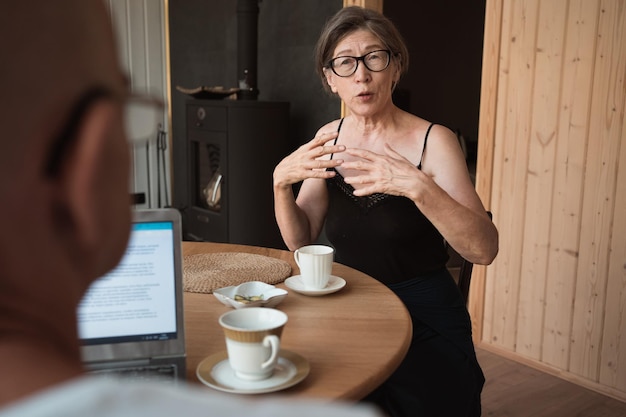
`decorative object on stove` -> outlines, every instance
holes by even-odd
[[[221,185],[223,177],[221,171],[218,166],[218,168],[213,175],[207,186],[203,189],[203,193],[205,197],[208,208],[212,210],[219,211],[221,207]]]
[[[233,100],[237,98],[237,93],[241,90],[238,88],[230,88],[226,89],[222,86],[209,87],[207,86],[200,86],[192,88],[187,88],[179,86],[175,86],[177,90],[192,97],[196,99],[233,99]]]

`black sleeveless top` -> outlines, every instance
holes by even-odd
[[[345,182],[343,176],[332,167],[336,171],[336,175],[327,181],[329,203],[325,226],[325,231],[328,239],[335,249],[335,261],[362,271],[386,284],[393,284],[411,279],[445,267],[448,257],[443,237],[410,199],[381,193],[360,197],[353,195],[354,188]],[[430,130],[432,123],[427,131],[422,152],[422,158]],[[421,169],[421,159],[417,168]],[[339,133],[343,120],[339,124]]]

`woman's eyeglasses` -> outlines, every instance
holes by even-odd
[[[352,76],[356,71],[361,60],[368,70],[375,72],[379,72],[385,70],[388,66],[390,62],[391,52],[388,50],[376,50],[359,57],[349,56],[339,56],[329,61],[328,65],[337,76],[344,77]]]

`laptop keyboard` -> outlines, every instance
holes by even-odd
[[[143,381],[151,381],[175,383],[177,375],[176,366],[172,365],[160,366],[145,366],[127,368],[96,370],[90,372],[97,375],[108,376]]]

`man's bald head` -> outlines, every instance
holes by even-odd
[[[44,142],[51,140],[61,127],[64,118],[79,95],[91,85],[100,84],[117,90],[122,86],[108,17],[101,0],[64,0],[46,1],[21,0],[3,4],[3,12],[0,16],[0,55],[5,61],[0,69],[0,124],[3,128],[0,139],[0,167],[16,174],[26,162],[38,163],[49,149]]]
[[[5,224],[0,239],[0,265],[11,267],[10,248],[15,252],[24,250],[34,238],[45,245],[46,239],[56,242],[59,253],[66,246],[65,253],[76,258],[70,262],[95,262],[94,255],[115,248],[99,268],[81,264],[74,267],[101,273],[105,266],[111,267],[122,250],[130,215],[128,192],[128,149],[123,131],[123,101],[127,92],[126,80],[119,68],[109,14],[101,0],[22,0],[4,3],[0,19],[0,54],[4,61],[0,68],[0,192],[3,197],[0,214]],[[46,168],[55,157],[58,161],[60,175],[49,179]],[[83,110],[79,106],[94,89],[107,93],[86,103]],[[63,133],[73,123],[75,132]],[[108,234],[102,232],[107,226],[110,230]]]

